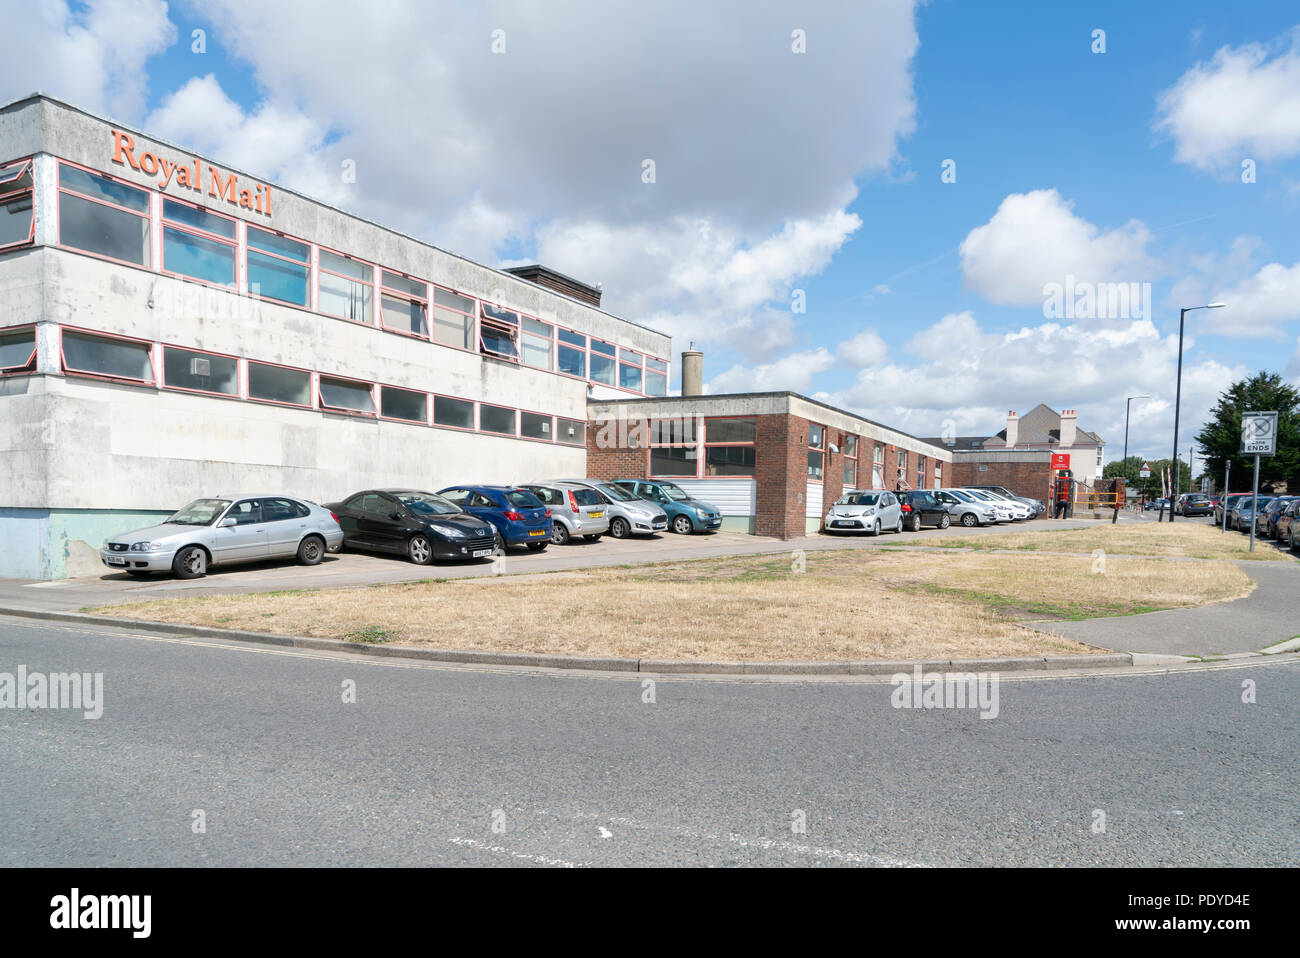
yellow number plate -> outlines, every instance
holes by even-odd
[[[594,519],[603,517],[603,512],[593,512],[589,514],[589,518]]]

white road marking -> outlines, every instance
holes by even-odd
[[[495,854],[508,856],[517,859],[555,867],[574,868],[589,867],[589,863],[579,863],[516,851],[497,845],[488,845],[477,840],[458,837],[453,837],[448,840],[458,846],[469,847]]]
[[[607,839],[611,837],[613,833],[609,830],[602,826],[598,826],[599,833],[602,839]]]

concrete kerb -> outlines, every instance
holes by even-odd
[[[1132,666],[1134,655],[1122,653],[908,661],[813,661],[721,662],[562,655],[420,648],[413,646],[368,644],[334,639],[292,636],[118,618],[80,613],[8,608],[0,608],[0,615],[130,629],[168,635],[191,636],[296,648],[447,663],[655,674],[742,675],[888,675],[911,672],[919,664],[923,671],[1009,671]]]

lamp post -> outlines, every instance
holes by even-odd
[[[1126,412],[1124,442],[1124,452],[1122,460],[1122,467],[1121,474],[1123,481],[1126,502],[1128,489],[1127,480],[1127,457],[1129,430],[1129,420],[1131,408],[1131,402],[1137,399],[1146,399],[1151,397],[1143,394],[1142,396],[1127,397],[1126,402]]]
[[[1181,393],[1181,378],[1184,332],[1184,324],[1186,312],[1198,309],[1223,308],[1227,304],[1219,302],[1198,306],[1180,308],[1179,340],[1177,372],[1175,414],[1173,452],[1171,458],[1174,472],[1173,484],[1176,488],[1178,481],[1178,439]],[[1170,522],[1175,518],[1172,507],[1173,499],[1171,495],[1170,506]]]

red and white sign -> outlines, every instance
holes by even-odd
[[[1143,462],[1139,474],[1140,478],[1149,478],[1151,474],[1151,465],[1147,462]]]
[[[1051,456],[1050,466],[1052,470],[1070,470],[1070,454],[1058,453],[1053,453]]]

